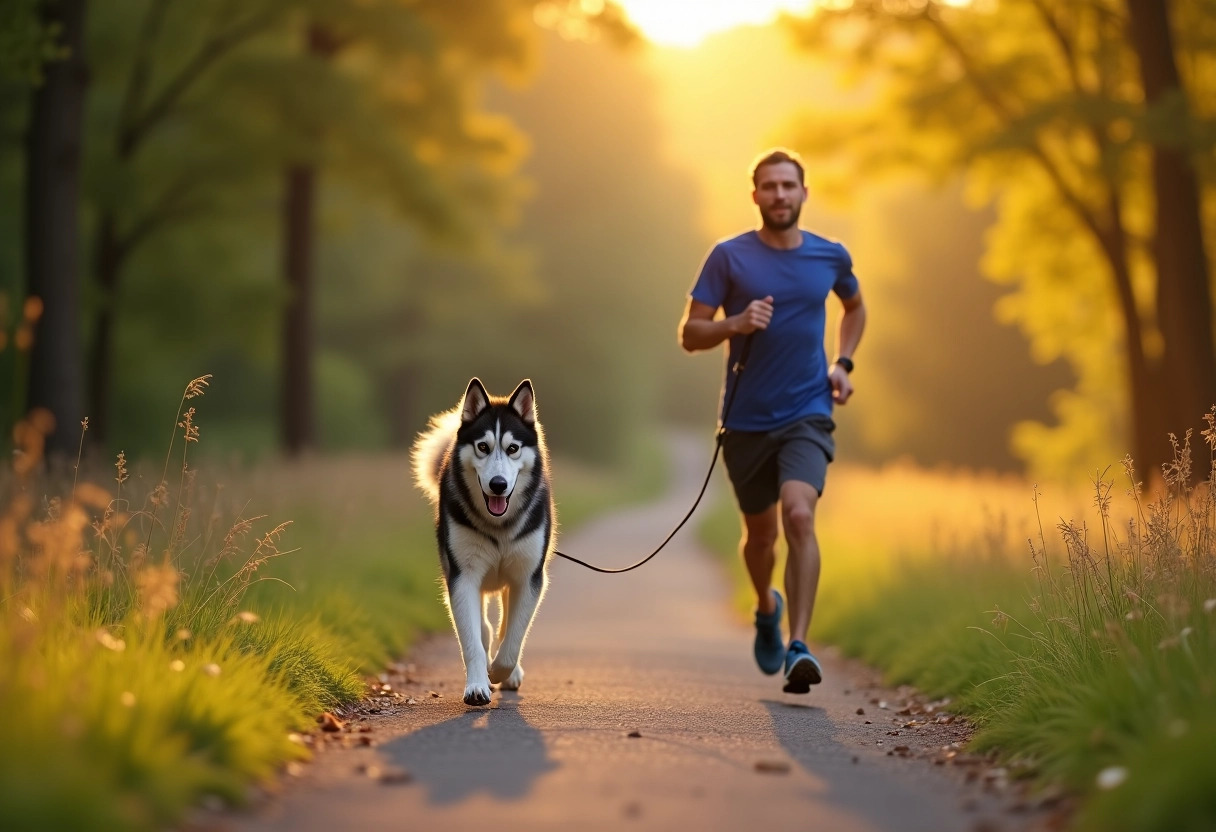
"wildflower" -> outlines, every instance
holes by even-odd
[[[1096,782],[1099,788],[1105,790],[1110,790],[1116,788],[1126,781],[1128,775],[1128,771],[1125,767],[1119,766],[1111,766],[1104,769],[1097,775]]]

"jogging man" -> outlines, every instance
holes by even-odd
[[[814,527],[816,508],[824,488],[827,465],[834,457],[832,404],[845,404],[854,391],[849,376],[867,316],[849,255],[842,245],[798,229],[799,214],[807,195],[802,164],[795,154],[777,149],[759,157],[753,168],[753,199],[760,212],[761,227],[717,243],[705,259],[680,326],[681,345],[690,352],[712,349],[729,339],[723,403],[730,401],[735,381],[742,380],[724,427],[723,456],[743,518],[742,554],[757,595],[755,657],[764,674],[784,672],[786,693],[806,693],[823,679],[821,667],[804,642],[811,621],[820,573],[820,553]],[[781,634],[783,598],[772,586],[779,518],[789,548],[784,583],[789,602],[790,641],[787,646]],[[824,349],[826,298],[833,291],[844,304],[836,356],[829,366]],[[750,338],[753,344],[742,376],[730,372]]]

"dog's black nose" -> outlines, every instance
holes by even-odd
[[[508,484],[506,479],[501,476],[496,476],[491,479],[489,484],[491,491],[496,495],[502,495],[507,490]]]

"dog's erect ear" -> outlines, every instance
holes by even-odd
[[[489,404],[489,396],[479,379],[475,377],[470,381],[464,397],[461,412],[462,423],[472,422]]]
[[[509,401],[510,406],[518,413],[525,423],[530,425],[535,423],[535,396],[531,381],[525,378],[512,394]]]

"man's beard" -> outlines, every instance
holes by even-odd
[[[777,222],[769,213],[762,209],[761,214],[763,225],[770,230],[778,232],[783,232],[797,225],[800,217],[801,205],[789,206],[790,216],[785,222]]]

